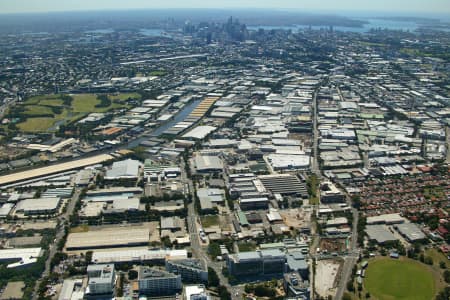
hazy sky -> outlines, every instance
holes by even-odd
[[[280,8],[290,8],[301,9],[309,11],[317,10],[324,11],[355,11],[398,12],[405,13],[412,12],[417,14],[421,12],[426,13],[450,14],[450,0],[0,0],[0,13],[40,12],[59,11],[115,9],[158,8]]]

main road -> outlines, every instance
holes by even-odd
[[[220,280],[221,285],[225,286],[230,293],[233,300],[242,299],[242,292],[238,287],[234,287],[230,285],[228,279],[224,276],[222,272],[223,262],[213,261],[206,252],[204,247],[200,241],[197,224],[199,223],[199,217],[196,210],[195,205],[196,197],[195,193],[194,184],[192,180],[187,176],[186,171],[186,166],[184,160],[181,160],[180,166],[182,171],[182,181],[187,183],[189,191],[185,191],[190,193],[192,197],[192,202],[188,204],[188,211],[187,222],[191,245],[192,253],[199,259],[203,262],[205,266],[214,269],[218,276]]]
[[[39,297],[39,287],[42,279],[46,277],[50,274],[51,270],[51,261],[56,253],[58,252],[58,245],[63,239],[65,235],[65,225],[68,224],[69,217],[73,214],[75,207],[80,195],[80,189],[76,188],[71,198],[66,205],[66,212],[59,216],[58,219],[59,220],[56,234],[53,243],[49,246],[48,255],[47,259],[45,263],[45,269],[41,275],[41,279],[37,280],[35,286],[33,296],[33,300],[37,300]]]

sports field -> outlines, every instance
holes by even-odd
[[[428,300],[433,299],[436,293],[433,274],[428,270],[427,266],[423,265],[418,262],[408,259],[397,260],[389,258],[370,261],[366,274],[364,282],[365,288],[375,299],[382,300]]]

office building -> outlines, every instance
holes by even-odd
[[[284,273],[286,269],[286,257],[285,253],[278,249],[267,249],[269,250],[264,250],[248,252],[242,252],[228,256],[228,261],[227,261],[229,272],[234,276],[238,278],[242,276],[275,275]]]
[[[193,259],[184,259],[182,260],[166,260],[166,270],[172,273],[181,275],[182,281],[187,283],[206,282],[208,281],[208,273],[206,269],[199,260]]]
[[[144,266],[140,266],[139,271],[138,281],[139,289],[139,293],[144,295],[159,296],[172,295],[182,290],[182,284],[181,275],[178,275],[157,269]]]
[[[113,264],[100,264],[98,265],[89,265],[87,269],[88,281],[88,286],[86,290],[86,295],[87,299],[110,299],[114,296],[115,280],[115,270]]]

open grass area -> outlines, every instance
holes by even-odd
[[[203,227],[206,228],[214,226],[218,226],[220,222],[219,217],[220,216],[214,215],[208,215],[206,216],[201,216],[201,222]]]
[[[308,177],[307,182],[308,194],[309,192],[310,199],[309,203],[312,205],[316,205],[320,204],[319,195],[318,196],[319,190],[318,192],[319,186],[319,181],[316,175],[314,174],[312,174],[312,175]]]
[[[141,98],[140,94],[136,93],[122,93],[118,94],[110,94],[108,95],[109,99],[113,100],[118,100],[123,101],[129,99],[129,98],[134,99],[139,99]]]
[[[242,252],[255,251],[257,247],[256,243],[252,242],[239,242],[238,245],[239,251]]]
[[[98,112],[96,107],[95,106],[99,104],[100,100],[97,99],[97,95],[93,94],[79,94],[75,95],[72,95],[73,100],[72,102],[72,106],[73,112]]]
[[[53,114],[53,112],[51,108],[46,106],[34,105],[27,105],[24,114],[29,115],[38,115]]]
[[[87,225],[79,225],[81,226],[74,227],[70,229],[70,233],[75,233],[88,232],[89,230],[89,226]]]
[[[115,109],[127,108],[129,107],[125,102],[121,102],[129,98],[140,98],[140,95],[136,93],[123,93],[125,94],[108,95],[108,99],[111,99],[111,104],[106,107],[97,107],[101,102],[97,97],[97,95],[93,94],[82,94],[72,95],[73,99],[72,106],[74,112],[82,112],[86,113],[99,112],[106,112]]]
[[[41,118],[29,118],[24,122],[17,124],[17,126],[21,131],[28,132],[38,132],[45,131],[52,127],[55,122],[54,118],[43,117]]]
[[[149,76],[150,75],[151,76],[163,76],[167,74],[167,72],[163,70],[157,70],[150,72]]]
[[[445,255],[437,249],[436,248],[432,248],[425,251],[425,256],[428,256],[432,258],[434,265],[439,266],[439,264],[441,261],[445,263],[447,268],[450,269],[450,259],[449,261],[446,255]]]
[[[39,101],[39,103],[37,104],[44,106],[54,106],[58,107],[63,105],[63,101],[60,99],[46,99]]]
[[[131,106],[125,102],[129,99],[139,99],[142,97],[137,93],[120,93],[116,94],[108,94],[107,96],[110,101],[105,104],[99,99],[97,94],[77,94],[68,96],[66,95],[45,95],[32,97],[26,100],[21,106],[20,117],[24,121],[16,125],[20,130],[26,132],[40,132],[52,130],[56,122],[63,121],[67,124],[83,117],[90,113],[99,112],[106,112],[117,109],[130,108]]]
[[[36,104],[42,104],[41,102],[56,100],[60,99],[60,95],[56,94],[49,94],[51,95],[47,95],[35,96],[30,98],[26,100],[25,104],[27,105]]]
[[[399,260],[388,258],[370,260],[364,281],[365,289],[370,292],[373,299],[384,300],[404,299],[405,300],[424,300],[433,299],[436,293],[435,279],[432,272],[424,265],[414,260],[403,258]]]

